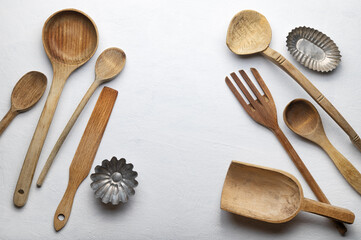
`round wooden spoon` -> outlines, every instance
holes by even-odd
[[[304,197],[302,187],[296,178],[289,173],[279,170],[255,165],[236,161],[232,161],[227,173],[222,192],[221,201],[221,209],[250,218],[272,223],[281,223],[289,221],[295,217],[301,210],[313,213],[351,224],[354,222],[355,215],[349,210],[309,199]]]
[[[111,80],[115,77],[121,72],[124,67],[126,60],[126,56],[123,50],[116,48],[109,48],[104,50],[97,60],[95,68],[95,80],[90,87],[86,93],[73,114],[62,132],[48,158],[38,179],[37,184],[38,187],[41,187],[48,172],[58,152],[70,131],[77,119],[95,90],[103,83]]]
[[[65,83],[71,73],[76,69],[88,61],[94,54],[97,48],[98,42],[98,33],[95,23],[86,14],[74,9],[66,9],[55,13],[47,19],[44,25],[42,37],[44,48],[47,55],[52,64],[54,74],[52,83],[49,94],[25,158],[15,190],[13,199],[15,206],[22,207],[26,202],[36,166],[57,105],[60,96]]]
[[[325,133],[320,116],[315,107],[308,101],[304,99],[295,99],[289,103],[286,107],[284,111],[284,120],[286,124],[292,131],[301,136],[313,142],[318,145],[327,153],[334,163],[340,172],[350,185],[361,195],[361,175],[359,171],[331,144]]]
[[[27,73],[18,81],[13,90],[11,96],[11,108],[1,121],[0,124],[0,136],[13,119],[20,113],[30,110],[40,99],[45,91],[47,84],[47,79],[45,75],[36,71],[32,71]]]
[[[350,125],[330,102],[326,98],[304,75],[279,53],[269,47],[272,35],[270,26],[266,18],[261,14],[252,10],[245,10],[236,14],[231,21],[228,29],[226,43],[230,50],[236,54],[241,55],[247,55],[259,53],[268,58],[288,74],[317,102],[346,133],[357,148],[361,151],[361,140],[360,138]]]

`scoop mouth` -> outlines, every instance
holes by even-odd
[[[269,45],[271,40],[272,34],[270,25],[266,18],[258,12],[253,10],[243,10],[235,15],[231,21],[228,28],[227,34],[226,43],[229,49],[234,53],[240,55],[247,55],[256,53],[264,51]]]
[[[87,14],[75,9],[64,9],[52,14],[46,21],[43,28],[42,37],[44,48],[49,58],[58,62],[71,65],[79,65],[83,64],[93,56],[98,46],[98,30],[93,20]]]

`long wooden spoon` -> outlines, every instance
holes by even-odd
[[[0,124],[0,136],[10,123],[18,114],[29,110],[39,101],[43,94],[46,88],[47,84],[47,79],[45,75],[36,71],[32,71],[27,73],[18,81],[13,90],[11,96],[11,108],[1,121]]]
[[[269,59],[287,73],[317,102],[346,133],[357,148],[361,151],[361,139],[350,125],[331,103],[326,98],[303,74],[278,52],[269,47],[272,35],[271,28],[266,18],[261,14],[252,10],[245,10],[236,14],[231,21],[228,30],[226,43],[230,50],[236,54],[241,55],[248,55],[258,53],[260,53]]]
[[[53,80],[48,97],[38,123],[24,161],[15,190],[13,200],[15,205],[19,207],[24,206],[27,200],[34,173],[41,151],[64,85],[69,76],[72,72],[90,59],[94,54],[97,48],[98,42],[98,32],[95,24],[86,14],[74,9],[66,9],[55,13],[47,19],[43,28],[42,38],[45,51],[52,64],[54,73]]]
[[[302,187],[296,178],[292,175],[286,172],[279,170],[236,161],[232,161],[227,173],[223,188],[221,200],[221,209],[250,218],[272,223],[281,223],[289,221],[295,217],[301,210],[313,213],[351,224],[353,223],[355,216],[352,212],[346,209],[315,201],[304,197]]]
[[[283,114],[285,123],[292,131],[301,136],[313,142],[318,145],[327,153],[334,163],[340,172],[350,185],[361,195],[361,174],[330,142],[325,133],[321,119],[319,114],[314,106],[308,101],[304,99],[295,99],[288,104],[285,109]]]
[[[61,201],[59,204],[54,216],[54,227],[57,232],[64,227],[69,218],[75,194],[80,184],[88,175],[98,148],[113,108],[118,93],[116,90],[106,87],[104,87],[99,97],[89,120],[79,144],[69,169],[69,179],[67,188]]]
[[[70,131],[90,98],[93,94],[96,89],[103,83],[111,80],[115,77],[121,72],[124,67],[126,60],[126,56],[123,50],[116,48],[108,48],[98,57],[95,68],[95,80],[90,87],[84,96],[76,109],[71,117],[57,141],[50,154],[46,162],[38,179],[37,184],[38,187],[41,187],[48,172],[58,152]]]

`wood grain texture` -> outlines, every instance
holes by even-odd
[[[0,136],[13,119],[16,116],[20,113],[30,110],[35,104],[39,101],[46,89],[47,83],[47,79],[45,75],[36,71],[32,71],[25,74],[15,85],[11,95],[11,108],[1,121],[0,124]]]
[[[239,71],[240,74],[256,97],[256,99],[254,99],[235,73],[231,73],[231,76],[250,104],[247,103],[228,77],[225,78],[226,83],[239,102],[246,111],[255,121],[271,130],[276,136],[290,157],[293,162],[304,178],[309,186],[316,196],[319,201],[326,203],[330,203],[313,177],[289,141],[280,128],[278,124],[276,107],[272,96],[268,88],[260,75],[256,69],[250,68],[256,80],[263,91],[265,95],[261,95],[260,93],[247,75],[243,70]],[[347,231],[345,226],[339,222],[336,223],[341,234],[343,234]]]
[[[295,99],[288,104],[285,109],[283,114],[285,123],[292,131],[301,136],[320,146],[329,156],[333,161],[335,165],[343,176],[352,187],[361,195],[361,175],[359,171],[332,145],[327,137],[323,127],[322,121],[318,113],[316,108],[308,101],[304,99]]]
[[[51,152],[42,170],[37,182],[37,186],[41,187],[50,168],[58,152],[70,131],[87,103],[95,91],[102,83],[110,81],[120,73],[124,67],[126,58],[124,51],[118,48],[108,48],[99,56],[96,62],[95,71],[95,80],[90,87],[78,105],[58,139]]]
[[[232,161],[227,173],[222,192],[221,201],[221,209],[237,214],[262,221],[273,223],[283,223],[289,221],[295,217],[301,210],[317,214],[347,223],[353,223],[355,216],[352,212],[346,209],[315,201],[310,199],[304,198],[302,187],[296,178],[292,175],[286,172],[279,170],[241,162]]]
[[[361,151],[361,140],[360,138],[350,125],[331,103],[326,98],[306,77],[285,58],[276,51],[270,48],[269,46],[271,39],[271,28],[266,18],[261,14],[252,10],[245,10],[236,14],[229,25],[226,43],[230,50],[236,54],[241,55],[247,55],[256,53],[260,53],[278,66],[288,74],[311,96],[348,135],[355,146]]]
[[[57,232],[64,227],[69,218],[75,194],[80,184],[88,175],[107,124],[113,108],[118,93],[116,90],[106,87],[104,87],[99,97],[89,120],[79,144],[69,169],[69,180],[67,188],[63,197],[59,204],[54,216],[54,227]],[[60,220],[62,216],[64,219]]]
[[[15,205],[18,207],[24,206],[27,200],[35,169],[46,137],[63,88],[66,81],[71,73],[86,62],[92,57],[96,50],[98,42],[98,34],[97,29],[93,21],[86,14],[74,9],[66,9],[55,13],[47,19],[44,25],[42,36],[44,48],[52,64],[54,73],[53,80],[50,91],[43,110],[29,147],[19,176],[13,199]]]

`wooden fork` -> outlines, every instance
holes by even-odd
[[[258,123],[270,129],[274,133],[285,149],[292,160],[318,199],[319,201],[330,204],[330,203],[315,180],[286,137],[278,125],[276,107],[271,94],[257,70],[254,68],[250,68],[253,74],[260,87],[264,91],[264,96],[260,93],[245,72],[242,70],[238,71],[256,97],[256,99],[253,98],[236,74],[234,72],[230,74],[233,79],[248,101],[249,103],[246,102],[228,77],[225,78],[226,83],[246,112]],[[339,230],[343,229],[344,234],[347,230],[343,223],[335,221]]]

